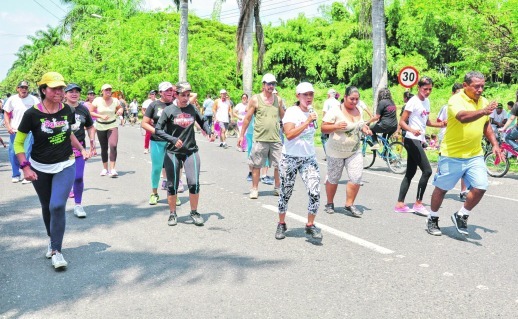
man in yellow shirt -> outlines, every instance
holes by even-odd
[[[468,232],[467,220],[471,211],[479,202],[487,189],[488,181],[481,144],[482,136],[485,135],[492,145],[496,156],[502,156],[499,146],[489,122],[489,116],[497,106],[496,102],[489,103],[482,95],[485,84],[485,77],[481,72],[471,71],[464,76],[463,90],[459,93],[452,96],[448,102],[448,115],[447,126],[443,141],[440,148],[441,155],[439,159],[438,168],[433,183],[435,187],[432,197],[430,214],[427,221],[427,231],[432,235],[440,236],[442,233],[438,225],[438,212],[446,193],[454,187],[462,177],[470,190],[467,196],[462,208],[451,216],[458,232],[467,236]]]

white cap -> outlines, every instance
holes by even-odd
[[[328,90],[327,94],[330,95],[335,95],[337,92],[332,88]]]
[[[165,91],[169,89],[169,88],[173,88],[173,85],[169,82],[163,82],[159,84],[158,89],[160,91]]]
[[[262,82],[265,83],[277,82],[275,76],[273,74],[269,73],[268,73],[264,75],[262,79]]]
[[[308,82],[301,82],[296,88],[296,94],[298,94],[310,92],[314,92],[314,90],[312,84]]]
[[[221,91],[220,89],[220,94],[225,94],[228,92],[224,89],[222,89]]]
[[[103,91],[107,89],[112,89],[112,86],[109,84],[105,84],[101,87],[101,91]]]

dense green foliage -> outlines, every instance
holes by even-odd
[[[117,90],[123,90],[128,98],[144,99],[147,91],[165,80],[176,82],[178,70],[178,34],[180,14],[167,12],[153,13],[134,10],[139,1],[126,1],[127,9],[107,4],[111,1],[77,0],[67,2],[80,3],[66,21],[66,36],[56,28],[38,32],[32,39],[32,44],[20,48],[17,59],[7,77],[0,83],[0,92],[13,91],[18,81],[25,78],[34,84],[46,71],[59,71],[67,81],[80,83],[85,89],[99,89],[103,83],[111,83]],[[494,0],[482,1],[464,0],[450,1],[394,0],[386,5],[387,55],[389,80],[396,103],[401,104],[402,87],[397,86],[397,73],[404,65],[413,65],[423,74],[431,76],[437,83],[431,97],[434,112],[447,101],[452,83],[461,81],[465,72],[474,68],[483,72],[488,76],[487,96],[504,102],[514,99],[514,85],[518,80],[518,44],[516,22],[518,18],[518,0]],[[362,89],[362,98],[369,104],[372,100],[371,86],[372,44],[365,30],[370,30],[361,21],[362,0],[355,0],[344,3],[336,2],[321,9],[322,17],[309,19],[302,15],[279,26],[266,26],[265,31],[266,53],[263,68],[275,74],[280,82],[279,92],[290,103],[294,101],[293,87],[300,81],[305,80],[315,83],[317,88],[317,101],[324,100],[326,88],[333,86],[342,93],[346,85],[356,85]],[[188,78],[194,89],[203,96],[207,93],[215,93],[225,87],[236,101],[241,91],[241,74],[236,74],[235,27],[190,15],[189,21]],[[255,75],[254,90],[259,90],[260,75]],[[90,17],[93,12],[101,14],[101,20]]]

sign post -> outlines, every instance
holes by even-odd
[[[410,88],[417,84],[418,80],[418,74],[419,76],[417,69],[411,66],[404,66],[400,71],[398,75],[398,80],[399,84],[406,88]]]

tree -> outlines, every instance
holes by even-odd
[[[377,95],[379,90],[387,86],[388,81],[387,78],[387,65],[386,44],[385,25],[384,0],[372,0],[372,31],[373,53],[372,78],[373,98],[373,108],[376,109],[377,103]]]
[[[179,70],[178,77],[179,81],[187,81],[187,63],[188,41],[188,0],[173,0],[180,12],[181,18],[179,32]]]

